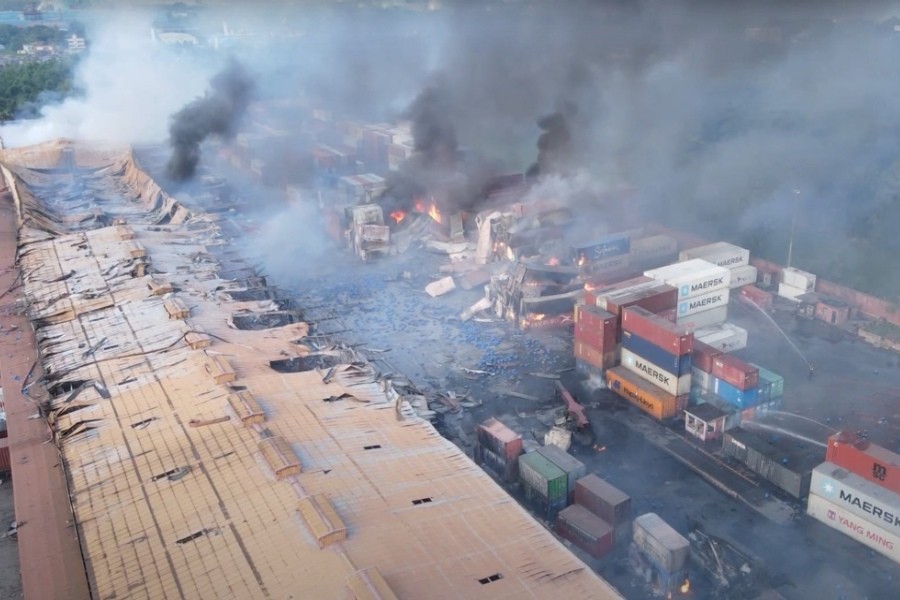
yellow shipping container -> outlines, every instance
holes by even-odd
[[[675,417],[679,411],[679,405],[678,398],[658,388],[636,376],[620,366],[606,371],[606,377],[608,388],[637,407],[659,420]]]

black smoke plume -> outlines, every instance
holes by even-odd
[[[527,175],[531,177],[553,174],[562,174],[566,172],[572,153],[572,137],[568,117],[574,113],[574,107],[567,110],[556,112],[540,118],[537,123],[542,132],[537,142],[538,154],[536,161],[527,169]]]
[[[169,131],[170,135],[170,143],[173,152],[167,166],[167,173],[174,181],[184,181],[193,178],[200,159],[200,144],[210,136],[231,137],[238,121],[245,111],[250,99],[253,86],[253,82],[242,66],[234,60],[210,80],[210,88],[205,95],[189,103],[173,116]]]
[[[415,151],[420,154],[420,159],[425,167],[442,166],[450,166],[455,163],[458,146],[455,128],[451,116],[451,103],[448,90],[440,81],[424,88],[407,110],[406,116],[410,119]]]

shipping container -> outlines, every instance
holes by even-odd
[[[722,352],[728,353],[746,348],[748,341],[748,331],[732,323],[727,322],[721,325],[702,329],[694,332],[695,340],[698,340]]]
[[[713,359],[722,353],[722,351],[696,339],[696,336],[692,352],[692,367],[708,373],[712,372]]]
[[[700,259],[694,259],[645,272],[644,275],[665,283],[678,289],[678,301],[685,299],[703,295],[728,288],[730,283],[730,272],[727,268],[721,267]]]
[[[606,284],[597,281],[592,278],[586,283],[586,290],[590,291],[596,299],[595,304],[599,307],[605,309],[605,301],[606,297],[625,291],[637,291],[658,285],[659,282],[650,278],[642,276],[637,276],[620,281]]]
[[[679,301],[677,307],[677,313],[678,317],[686,317],[698,313],[711,310],[718,307],[727,307],[730,297],[730,291],[727,287],[710,293],[684,299]]]
[[[539,452],[531,452],[518,456],[519,475],[524,487],[538,495],[550,500],[557,505],[561,502],[564,507],[567,500],[567,491],[568,479],[567,474]]]
[[[723,380],[713,376],[710,383],[710,391],[724,400],[736,408],[743,409],[755,406],[759,403],[759,391],[758,387],[742,390]]]
[[[515,482],[518,478],[518,457],[506,457],[493,452],[478,442],[474,447],[473,454],[473,458],[476,463],[492,474],[498,479],[503,482],[510,483]]]
[[[637,577],[649,585],[654,597],[662,597],[670,600],[680,594],[680,588],[688,579],[688,570],[686,566],[675,571],[670,571],[666,569],[645,552],[638,548],[636,544],[632,542],[629,546],[628,556],[630,565]]]
[[[856,540],[869,548],[882,554],[895,562],[900,563],[900,536],[899,536],[856,516],[841,506],[816,494],[810,494],[807,505],[807,514],[826,525]]]
[[[3,435],[0,439],[0,473],[11,473],[11,464],[9,444],[9,438]]]
[[[868,481],[839,466],[826,462],[815,468],[812,473],[810,493],[818,495],[840,506],[849,512],[900,537],[900,495]],[[576,487],[576,502],[578,497],[578,491]]]
[[[714,308],[687,315],[681,316],[677,315],[677,308],[674,314],[674,320],[680,326],[691,332],[701,329],[719,325],[727,321],[728,313],[728,308],[727,303]]]
[[[771,309],[773,305],[773,295],[769,292],[752,285],[748,285],[741,288],[739,292],[739,299],[745,302],[756,306],[765,310]]]
[[[678,416],[678,408],[686,403],[687,398],[674,396],[647,382],[620,366],[607,370],[605,374],[608,387],[615,393],[658,420],[673,418]]]
[[[807,453],[796,451],[794,439],[789,442],[773,437],[765,439],[739,427],[730,430],[725,433],[722,452],[723,456],[732,458],[744,464],[752,471],[797,499],[802,499],[809,493],[812,469],[822,460],[817,450],[810,449]],[[777,446],[773,440],[778,442]]]
[[[606,352],[615,347],[618,327],[618,317],[596,306],[581,304],[576,304],[574,312],[575,322],[575,339],[584,343],[602,352]]]
[[[523,451],[523,441],[521,435],[511,429],[495,418],[489,418],[478,426],[477,435],[477,441],[487,449],[499,455],[507,458],[516,459]]]
[[[584,343],[576,340],[574,343],[574,354],[575,358],[601,371],[615,366],[619,364],[620,351],[618,346],[614,346],[613,350],[606,352],[602,352],[591,347]]]
[[[620,352],[622,366],[629,371],[673,396],[688,394],[690,390],[690,373],[679,376],[667,371],[663,367],[651,363],[623,347]]]
[[[654,287],[635,292],[619,295],[614,298],[606,298],[605,307],[608,312],[615,314],[621,319],[622,311],[627,308],[634,307],[644,308],[651,313],[655,314],[675,307],[677,294],[675,288],[664,284],[657,283]]]
[[[631,331],[623,331],[621,347],[628,350],[652,363],[660,366],[677,376],[681,376],[691,372],[691,353],[675,355],[663,349]]]
[[[611,234],[589,243],[572,248],[571,253],[572,262],[578,265],[603,260],[612,257],[629,254],[630,248],[630,239],[628,235],[620,234]]]
[[[758,369],[759,384],[761,400],[770,400],[782,397],[784,389],[784,378],[777,374],[756,364],[752,365]]]
[[[669,309],[656,313],[659,317],[664,319],[672,323],[677,323],[677,308],[672,308],[674,309]],[[689,325],[683,325],[689,329]]]
[[[798,303],[800,302],[799,298],[810,292],[803,289],[797,288],[781,282],[778,286],[778,296]]]
[[[740,390],[745,390],[754,388],[758,388],[759,369],[752,365],[735,356],[726,354],[722,354],[713,358],[713,364],[712,375],[732,385]]]
[[[781,282],[793,288],[799,289],[806,293],[814,291],[816,282],[816,275],[791,267],[787,267],[782,270]]]
[[[623,309],[621,319],[622,330],[630,332],[636,335],[671,355],[680,356],[690,353],[693,347],[694,337],[692,333],[640,306],[634,306]]]
[[[559,512],[556,529],[560,536],[569,541],[595,558],[603,558],[613,549],[613,529],[610,524],[581,506],[572,505]]]
[[[592,472],[579,480],[575,484],[574,502],[590,511],[612,525],[615,539],[617,544],[629,542],[631,538],[631,497],[610,484]]]
[[[739,288],[750,285],[754,285],[758,279],[758,271],[757,267],[750,265],[743,266],[731,269],[731,281],[729,285],[731,289]]]
[[[658,565],[669,572],[676,572],[686,567],[690,549],[690,542],[655,513],[647,513],[634,519],[633,526],[633,540],[636,547]]]
[[[730,269],[734,269],[748,264],[750,252],[748,250],[723,241],[718,242],[686,250],[681,251],[679,255],[679,260],[684,261],[695,259],[702,259],[716,265]]]
[[[658,256],[662,255],[677,254],[678,250],[678,244],[677,240],[669,236],[663,235],[652,235],[654,236],[645,237],[631,240],[631,255],[639,259]]]
[[[867,440],[849,432],[840,432],[829,437],[826,455],[826,460],[895,493],[900,494],[900,455],[880,446],[871,443]]]
[[[710,391],[712,384],[712,375],[695,367],[692,367],[692,388],[694,387],[698,388],[702,391],[706,392]]]
[[[535,450],[567,474],[567,502],[571,503],[574,498],[575,482],[586,475],[586,467],[582,462],[564,450],[554,445],[546,445]]]

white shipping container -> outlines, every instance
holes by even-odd
[[[749,250],[726,242],[717,242],[715,243],[682,251],[679,255],[679,261],[686,261],[692,259],[702,259],[716,265],[731,269],[749,264]]]
[[[728,288],[730,283],[730,270],[714,265],[701,259],[693,259],[688,261],[673,264],[668,266],[643,272],[645,276],[661,281],[678,289],[678,300],[701,295]]]
[[[651,557],[654,561],[671,573],[680,570],[686,565],[690,551],[690,542],[655,513],[647,513],[634,519],[632,535],[635,545]]]
[[[834,464],[826,462],[815,468],[812,473],[810,491],[836,504],[853,514],[900,537],[900,495],[869,481]]]
[[[805,289],[796,288],[785,283],[780,283],[778,287],[778,294],[779,296],[799,303],[798,297],[808,293]]]
[[[758,279],[758,269],[754,266],[748,265],[747,265],[731,269],[731,277],[730,288],[733,289],[748,285],[752,285],[756,283]]]
[[[808,292],[815,290],[816,275],[791,267],[787,267],[782,270],[782,275],[781,282],[786,284],[792,287],[802,289]]]
[[[684,327],[691,331],[710,327],[722,324],[727,320],[728,310],[727,303],[711,309],[696,313],[683,316],[676,316],[676,324]]]
[[[674,396],[689,394],[691,385],[691,377],[689,373],[678,377],[645,359],[622,347],[620,351],[621,364],[628,370],[648,382]]]
[[[838,505],[814,493],[809,494],[807,508],[807,514],[834,529],[843,533],[900,564],[900,537],[880,527],[870,523]]]
[[[673,237],[662,235],[656,235],[648,237],[637,239],[632,238],[630,244],[630,253],[633,257],[638,259],[650,256],[657,256],[667,254],[675,254],[678,249],[678,242]]]
[[[695,367],[692,367],[692,386],[697,387],[704,391],[709,391],[712,379],[712,375]]]
[[[618,289],[609,293],[605,293],[601,294],[596,297],[596,305],[604,310],[608,310],[607,303],[610,299],[614,301],[618,299],[634,293],[658,287],[662,284],[658,281],[655,280],[636,284],[630,287]]]
[[[723,352],[731,352],[746,348],[748,341],[748,334],[747,330],[728,322],[721,325],[701,329],[694,332],[695,339],[714,347]]]
[[[729,288],[723,288],[707,294],[687,298],[678,302],[676,316],[676,323],[680,318],[711,310],[718,307],[727,308],[730,292]]]

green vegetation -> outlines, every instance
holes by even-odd
[[[72,64],[70,60],[58,59],[14,64],[0,68],[0,120],[13,119],[22,108],[36,101],[42,93],[51,92],[63,94],[72,90]]]
[[[12,25],[0,24],[0,42],[5,48],[5,52],[14,53],[21,49],[24,44],[46,44],[65,45],[68,33],[57,28],[43,25],[36,25],[25,27],[20,27]]]

